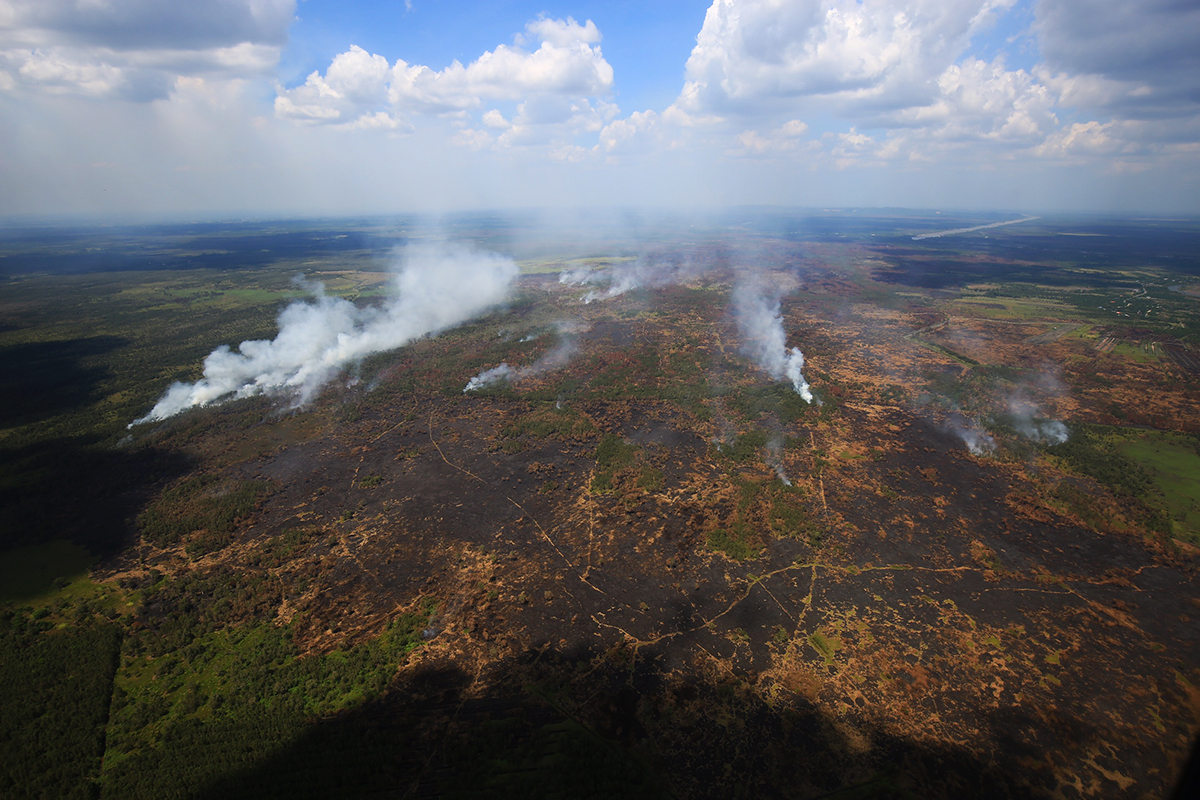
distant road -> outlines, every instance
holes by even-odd
[[[1011,220],[978,226],[927,233],[911,237],[914,240],[920,240],[970,232],[1004,226],[1038,219],[1038,216],[1027,216],[1020,219]]]

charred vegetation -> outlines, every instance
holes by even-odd
[[[274,395],[218,404],[124,431],[154,400],[149,375],[196,379],[194,346],[165,342],[166,361],[122,372],[152,350],[126,333],[90,348],[10,346],[8,356],[68,364],[87,385],[60,396],[53,379],[37,383],[52,402],[12,401],[6,521],[38,520],[39,533],[13,533],[3,560],[32,575],[28,588],[4,600],[0,668],[21,686],[51,685],[54,674],[79,674],[78,713],[92,727],[53,753],[9,777],[6,786],[109,796],[414,796],[877,797],[1164,796],[1175,782],[1200,720],[1200,638],[1196,633],[1195,516],[1176,474],[1194,475],[1197,378],[1170,353],[1097,349],[1107,333],[1069,302],[1071,267],[1057,263],[1053,275],[992,253],[950,254],[948,245],[770,239],[771,263],[751,265],[777,296],[786,345],[800,345],[813,403],[749,354],[730,302],[746,266],[708,242],[654,258],[674,277],[614,293],[537,274],[519,279],[515,301],[450,330],[368,357],[338,374],[304,407]],[[54,471],[27,471],[67,425],[88,431],[74,489],[56,492]],[[36,548],[68,538],[93,551],[86,569],[58,575]],[[5,714],[7,731],[42,736],[69,698],[48,693],[49,715]],[[261,329],[278,296],[249,298],[222,333]],[[510,371],[470,392],[467,381],[504,363]],[[1059,296],[1005,292],[1034,280]],[[945,259],[959,266],[926,281],[928,264]],[[1116,292],[1128,279],[1118,274],[1092,288]],[[1194,348],[1188,321],[1172,340]],[[36,328],[16,311],[13,331]]]

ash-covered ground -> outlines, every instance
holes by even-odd
[[[862,268],[782,269],[758,275],[758,291],[778,301],[786,346],[802,348],[813,404],[746,349],[747,326],[729,309],[742,276],[729,264],[707,264],[610,294],[586,281],[527,275],[512,305],[452,331],[372,358],[307,407],[293,411],[263,399],[195,411],[140,434],[142,442],[188,452],[194,466],[151,506],[168,517],[191,498],[261,487],[229,536],[214,543],[203,530],[140,544],[106,566],[108,577],[138,585],[150,575],[229,573],[259,580],[252,607],[219,612],[286,628],[300,653],[314,659],[373,641],[402,613],[428,609],[420,645],[406,655],[383,693],[317,720],[266,758],[197,791],[208,796],[310,788],[339,774],[339,790],[399,797],[504,796],[818,797],[845,790],[847,797],[1160,797],[1170,793],[1200,723],[1200,628],[1194,547],[1163,534],[1144,507],[1058,454],[1057,429],[1111,421],[1114,400],[1142,390],[1136,413],[1167,418],[1180,433],[1200,427],[1195,382],[1164,383],[1149,372],[1180,369],[1171,362],[1115,367],[1088,340],[1052,335],[1061,323],[960,318],[882,295],[868,260]],[[153,636],[178,609],[170,599],[148,603],[132,636]],[[503,363],[510,376],[465,393],[468,380]],[[204,488],[169,493],[200,474]]]

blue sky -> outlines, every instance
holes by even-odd
[[[324,70],[332,56],[352,42],[369,51],[441,69],[454,60],[466,63],[499,44],[509,43],[528,21],[538,17],[592,19],[603,33],[602,52],[621,79],[614,92],[619,102],[632,108],[666,107],[675,97],[683,80],[684,66],[710,3],[699,0],[676,0],[588,2],[545,2],[414,0],[407,9],[403,0],[376,0],[351,4],[321,0],[303,0],[297,7],[297,18],[281,60],[281,73],[288,86],[300,82],[314,69]]]
[[[348,213],[545,206],[711,207],[744,203],[1200,213],[1200,5],[1167,0],[725,0],[661,2],[472,2],[380,0],[352,4],[315,0],[113,0],[0,0],[0,215],[85,213],[196,216]]]

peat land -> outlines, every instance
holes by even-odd
[[[203,357],[220,345],[273,336],[279,307],[304,298],[297,271],[364,307],[386,293],[388,253],[421,226],[384,220],[49,235],[25,229],[5,237],[0,297],[1,431],[0,672],[7,688],[0,733],[0,794],[17,797],[1000,797],[1171,797],[1200,728],[1200,298],[1200,225],[1056,217],[914,242],[913,235],[998,221],[896,213],[746,214],[634,235],[533,234],[509,220],[457,220],[453,234],[510,254],[522,268],[508,303],[460,326],[348,366],[307,406],[273,395],[221,403],[127,429],[174,380],[196,380]],[[734,295],[748,282],[775,298],[788,345],[803,349],[813,404],[748,357]],[[165,266],[86,261],[99,239],[177,257]],[[469,379],[504,362],[514,376],[465,393]]]

